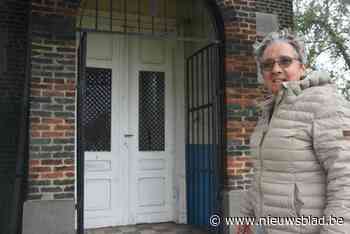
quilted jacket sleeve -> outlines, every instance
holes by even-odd
[[[341,225],[328,225],[322,226],[321,234],[350,233],[350,108],[349,103],[338,96],[334,96],[337,100],[332,99],[332,105],[324,105],[326,110],[319,111],[315,116],[313,127],[313,139],[314,149],[320,163],[327,173],[327,185],[325,210],[324,211],[325,218],[332,216],[343,219],[345,224]]]

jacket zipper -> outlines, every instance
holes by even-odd
[[[263,130],[263,133],[261,139],[259,143],[259,153],[260,167],[259,186],[259,190],[260,195],[259,197],[260,201],[259,214],[260,218],[263,214],[262,215],[263,208],[262,189],[262,183],[261,181],[263,169],[262,148],[264,141],[266,135],[270,127],[271,122],[274,116],[277,112],[282,101],[284,97],[285,92],[281,92],[283,93],[280,93],[281,97],[278,101],[278,99],[277,97],[277,102],[274,104],[271,115],[268,119],[267,128]]]
[[[262,177],[263,167],[262,150],[262,146],[264,141],[265,136],[267,132],[264,128],[261,140],[259,146],[259,152],[260,168],[259,185],[259,191],[260,195],[259,197],[260,201],[259,214],[260,218],[262,215],[263,206],[262,191],[262,185],[261,181]]]

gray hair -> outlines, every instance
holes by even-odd
[[[304,43],[302,38],[294,34],[288,29],[282,29],[282,30],[274,32],[272,32],[265,36],[262,42],[257,42],[253,45],[255,58],[256,60],[258,72],[258,79],[262,80],[261,73],[261,69],[260,65],[261,59],[266,48],[270,45],[276,42],[286,42],[292,46],[295,50],[299,57],[300,61],[302,64],[306,64],[307,61],[305,52],[305,48]]]

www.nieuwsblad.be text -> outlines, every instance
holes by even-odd
[[[212,215],[209,221],[211,226],[216,227],[222,224],[227,226],[238,225],[316,225],[340,225],[344,224],[344,218],[340,217],[330,216],[316,217],[309,215],[310,216],[288,217],[279,217],[269,216],[257,218],[253,217],[225,217],[223,218],[218,215]]]

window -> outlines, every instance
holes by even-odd
[[[83,120],[84,133],[85,147],[85,151],[111,151],[111,76],[112,72],[111,69],[98,68],[86,67],[86,95],[84,101],[84,110],[82,118]]]
[[[165,93],[165,80],[164,82],[165,72],[141,71],[139,73],[139,151],[164,151],[165,139]]]

